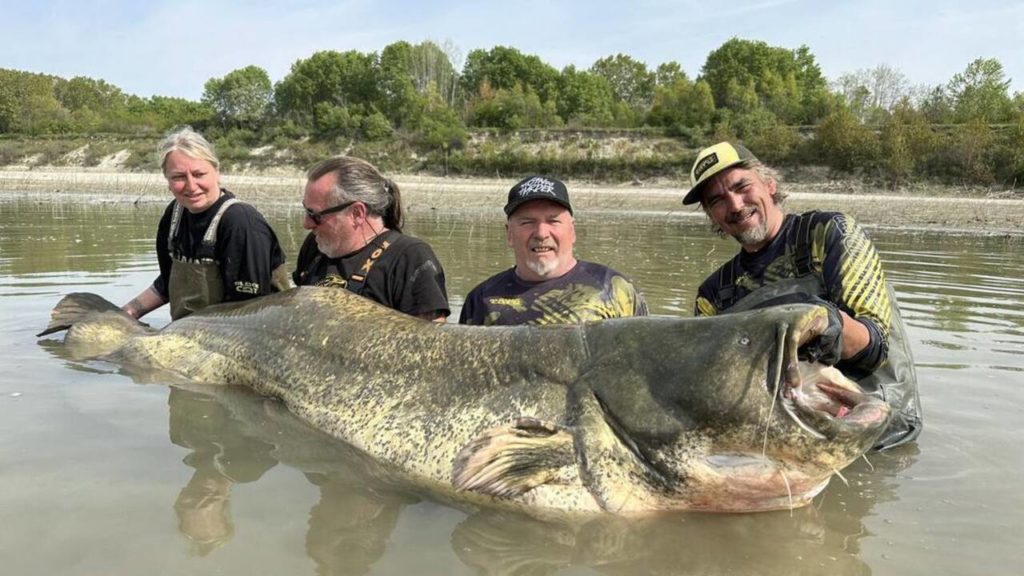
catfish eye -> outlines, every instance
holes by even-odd
[[[746,336],[744,336],[739,339],[739,344],[742,346],[749,346],[751,342],[750,338]]]

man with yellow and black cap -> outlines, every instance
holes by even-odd
[[[749,150],[738,144],[722,142],[699,151],[691,171],[691,188],[682,201],[687,205],[700,203],[717,234],[733,236],[742,246],[737,255],[702,282],[696,297],[695,316],[706,316],[792,302],[809,302],[829,308],[830,325],[823,335],[803,347],[803,358],[833,365],[870,392],[878,394],[893,406],[894,420],[875,448],[887,449],[916,439],[922,426],[920,404],[912,358],[894,294],[886,279],[876,249],[861,228],[847,214],[813,211],[798,215],[785,213],[782,206],[787,195],[781,190],[778,172],[760,162]]]
[[[485,325],[546,324],[569,324],[608,318],[648,315],[647,307],[642,295],[626,277],[602,265],[577,260],[572,252],[576,238],[573,211],[566,186],[561,181],[545,176],[530,176],[520,181],[510,189],[504,211],[507,217],[505,238],[515,257],[515,266],[488,279],[476,287],[467,295],[459,320],[463,324]]]

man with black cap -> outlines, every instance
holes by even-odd
[[[823,334],[800,349],[803,358],[835,366],[869,391],[878,393],[893,406],[894,422],[875,448],[884,449],[916,439],[921,427],[920,406],[913,363],[895,297],[886,280],[874,245],[850,216],[841,213],[813,211],[798,215],[784,213],[782,205],[787,195],[780,189],[778,172],[759,161],[749,150],[738,144],[722,142],[699,151],[691,172],[691,188],[682,201],[687,205],[700,203],[717,234],[733,236],[741,245],[740,253],[704,280],[696,295],[695,316],[706,316],[792,302],[808,302],[828,308],[830,324]]]
[[[566,186],[561,181],[545,176],[529,176],[511,188],[504,211],[507,217],[506,239],[515,256],[515,266],[492,277],[477,286],[467,295],[459,320],[462,324],[488,325],[543,324],[567,324],[618,317],[647,315],[647,307],[642,295],[629,280],[617,272],[599,264],[576,260],[572,252],[576,237],[573,212]]]

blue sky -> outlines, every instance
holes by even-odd
[[[718,2],[684,0],[584,1],[431,1],[309,0],[270,2],[255,0],[0,0],[0,67],[64,76],[85,76],[106,80],[131,94],[200,98],[206,80],[252,64],[264,68],[275,83],[287,74],[292,63],[321,50],[378,51],[395,40],[448,42],[465,54],[474,49],[505,45],[533,54],[559,69],[569,64],[586,69],[598,58],[619,53],[629,54],[653,68],[663,62],[677,60],[691,77],[697,77],[708,53],[732,37],[764,41],[771,45],[793,49],[807,44],[828,78],[885,63],[903,72],[913,84],[935,85],[944,83],[978,57],[999,59],[1012,82],[1011,91],[1024,91],[1024,1],[871,0],[857,1],[765,0]]]

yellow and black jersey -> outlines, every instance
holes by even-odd
[[[648,315],[645,299],[630,280],[610,268],[594,263],[579,261],[574,268],[561,277],[534,283],[521,280],[512,268],[493,276],[476,287],[466,296],[459,322],[463,324],[484,325],[511,325],[526,324],[535,325],[572,324],[604,319]]]
[[[695,316],[708,316],[723,312],[756,290],[787,279],[813,275],[819,280],[821,293],[815,295],[833,303],[866,326],[871,334],[871,343],[860,357],[869,365],[876,365],[885,359],[892,309],[884,273],[876,250],[868,237],[852,218],[840,213],[814,211],[799,215],[786,215],[779,233],[769,245],[754,253],[743,251],[716,271],[700,286],[695,304]]]

